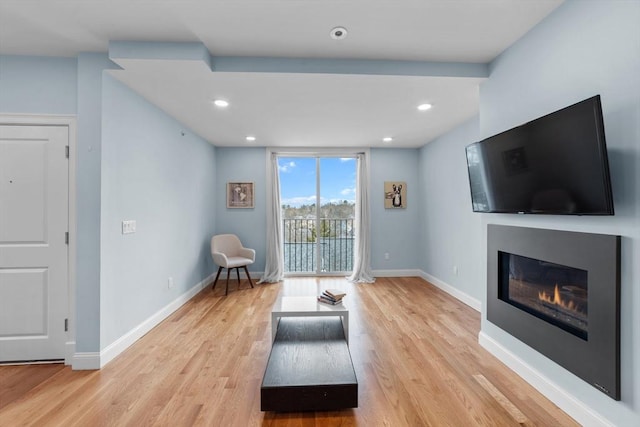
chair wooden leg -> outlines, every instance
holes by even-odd
[[[220,266],[217,272],[217,274],[213,284],[212,291],[214,290],[216,285],[221,272],[223,268],[224,267]]]
[[[248,279],[251,286],[252,289],[254,287],[248,270],[246,266],[244,266],[244,269]]]
[[[225,292],[225,296],[228,295],[229,280],[232,268],[228,268],[227,271],[226,283]],[[214,290],[220,275],[224,267],[219,267],[213,285],[212,290]],[[244,270],[246,274],[251,287],[254,288],[254,286],[248,270],[246,266],[243,266]],[[238,290],[240,287],[241,281],[240,279],[239,266],[236,270],[238,285]]]

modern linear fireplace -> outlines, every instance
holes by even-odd
[[[620,400],[619,312],[620,264],[620,236],[493,225],[488,225],[488,260],[487,315],[488,320],[575,374],[615,400]]]
[[[502,300],[535,316],[567,331],[585,340],[588,340],[588,274],[586,270],[579,269],[550,262],[539,260],[499,251],[498,258],[499,267],[498,286],[498,297]]]

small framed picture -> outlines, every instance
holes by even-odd
[[[254,208],[254,182],[227,182],[227,208]]]
[[[386,209],[406,208],[407,198],[407,187],[406,182],[388,181],[384,181],[384,190],[385,196],[384,201],[384,205]]]

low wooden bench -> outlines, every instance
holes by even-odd
[[[358,385],[351,357],[344,333],[340,317],[291,317],[280,319],[261,387],[261,411],[295,412],[300,411],[326,411],[358,407]]]

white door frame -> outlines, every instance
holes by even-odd
[[[0,125],[67,126],[69,130],[69,148],[68,205],[68,220],[69,234],[68,257],[68,282],[67,286],[68,298],[68,310],[69,328],[67,332],[67,339],[65,345],[65,364],[70,366],[75,353],[76,323],[76,231],[77,208],[76,199],[77,146],[77,120],[75,116],[67,115],[38,115],[16,114],[0,114]]]

